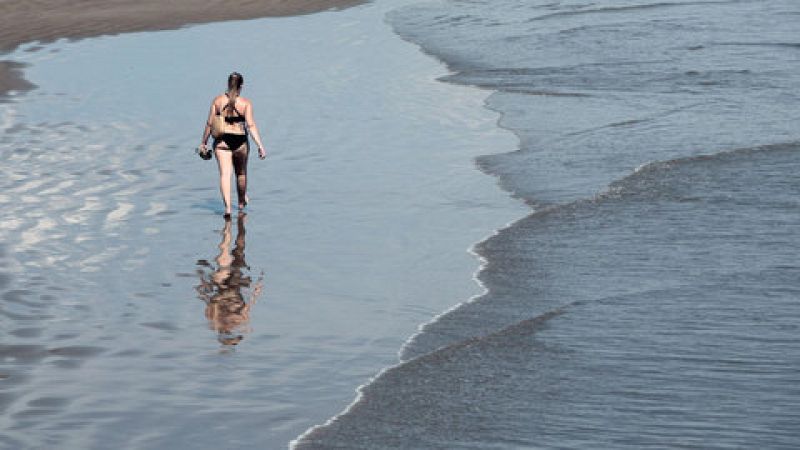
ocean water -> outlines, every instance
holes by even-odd
[[[468,300],[430,321],[402,347],[401,361],[361,387],[358,398],[346,410],[298,439],[295,448],[797,448],[800,444],[800,207],[800,71],[800,4],[789,0],[675,1],[596,1],[449,0],[411,5],[388,14],[397,33],[447,64],[452,73],[443,82],[477,87],[491,93],[486,105],[503,116],[499,124],[520,138],[517,151],[480,157],[477,165],[512,195],[529,204],[533,211],[475,247],[486,263],[478,277],[488,293]]]

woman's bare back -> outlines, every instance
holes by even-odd
[[[234,106],[233,111],[229,105],[229,99],[227,95],[221,94],[214,99],[213,102],[215,109],[215,114],[222,112],[224,116],[231,118],[241,118],[241,120],[231,121],[226,121],[224,132],[234,134],[245,134],[246,130],[245,125],[247,117],[247,112],[250,107],[250,102],[245,98],[237,97],[234,102]]]

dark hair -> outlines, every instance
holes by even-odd
[[[237,72],[233,72],[229,75],[227,84],[228,88],[227,91],[229,99],[228,105],[232,110],[235,106],[236,99],[239,95],[243,81],[243,76]]]

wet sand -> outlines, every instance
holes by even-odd
[[[496,127],[497,116],[483,108],[484,91],[438,83],[446,68],[394,34],[384,19],[397,0],[387,0],[335,12],[199,25],[176,30],[126,34],[50,44],[33,53],[22,47],[8,57],[26,66],[25,77],[40,88],[0,107],[0,154],[9,162],[0,167],[0,200],[4,204],[0,236],[0,327],[8,332],[0,348],[0,412],[0,448],[184,448],[282,448],[306,430],[331,418],[354,400],[356,388],[398,360],[397,352],[418,327],[449,307],[481,292],[471,278],[480,262],[465,250],[526,210],[475,169],[473,158],[491,151],[509,151],[517,144],[514,136]],[[194,155],[210,99],[224,88],[225,77],[233,68],[246,76],[244,95],[252,100],[269,155],[266,162],[250,157],[247,221],[225,224],[217,187],[217,165]],[[240,290],[222,287],[226,266]],[[208,54],[221,55],[216,68],[207,65]],[[93,83],[83,82],[87,67],[92,67]],[[239,323],[242,332],[227,332]]]
[[[24,65],[10,61],[0,61],[0,103],[7,99],[10,91],[26,91],[35,87],[35,85],[24,79],[22,72]]]
[[[12,51],[24,43],[37,41],[47,43],[63,38],[73,39],[140,31],[175,29],[190,24],[269,17],[298,15],[331,9],[338,9],[362,3],[358,0],[266,0],[262,1],[242,0],[233,1],[211,0],[186,0],[166,2],[155,0],[145,0],[133,2],[128,0],[87,0],[83,1],[51,0],[33,2],[12,0],[0,3],[0,53]],[[20,76],[19,67],[7,61],[0,61],[0,101],[6,99],[9,92],[29,90],[35,86]]]

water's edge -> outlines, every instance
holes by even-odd
[[[429,353],[406,355],[408,347],[414,344],[416,338],[424,333],[426,328],[434,324],[440,319],[464,306],[488,296],[490,292],[480,276],[490,263],[486,256],[480,250],[481,245],[503,233],[503,232],[536,212],[536,203],[518,195],[509,185],[505,184],[501,174],[493,172],[479,162],[482,158],[514,153],[520,150],[520,136],[515,129],[501,125],[505,112],[490,106],[490,98],[497,90],[488,94],[483,102],[483,107],[497,116],[495,124],[497,128],[509,132],[516,137],[518,147],[498,153],[489,153],[477,156],[472,159],[473,169],[495,179],[495,183],[499,190],[508,194],[509,198],[526,205],[525,214],[504,224],[470,246],[466,251],[478,261],[479,265],[473,275],[472,280],[482,291],[461,302],[455,304],[437,314],[428,321],[418,325],[416,332],[407,338],[397,353],[398,360],[397,364],[385,367],[368,380],[355,389],[356,395],[352,402],[341,411],[321,424],[314,425],[298,436],[289,443],[289,449],[294,450],[309,443],[304,441],[317,431],[329,426],[348,413],[363,400],[365,389],[391,371],[437,351],[442,348],[433,349]],[[399,7],[394,10],[387,12],[383,22],[401,40],[411,45],[422,54],[439,62],[446,71],[435,78],[439,82],[459,86],[466,86],[478,90],[486,90],[475,84],[471,85],[447,80],[456,73],[446,60],[427,50],[423,45],[404,36],[394,28],[388,15],[403,7]],[[544,313],[539,319],[546,320],[559,312]],[[464,344],[460,342],[452,345],[457,346]]]

